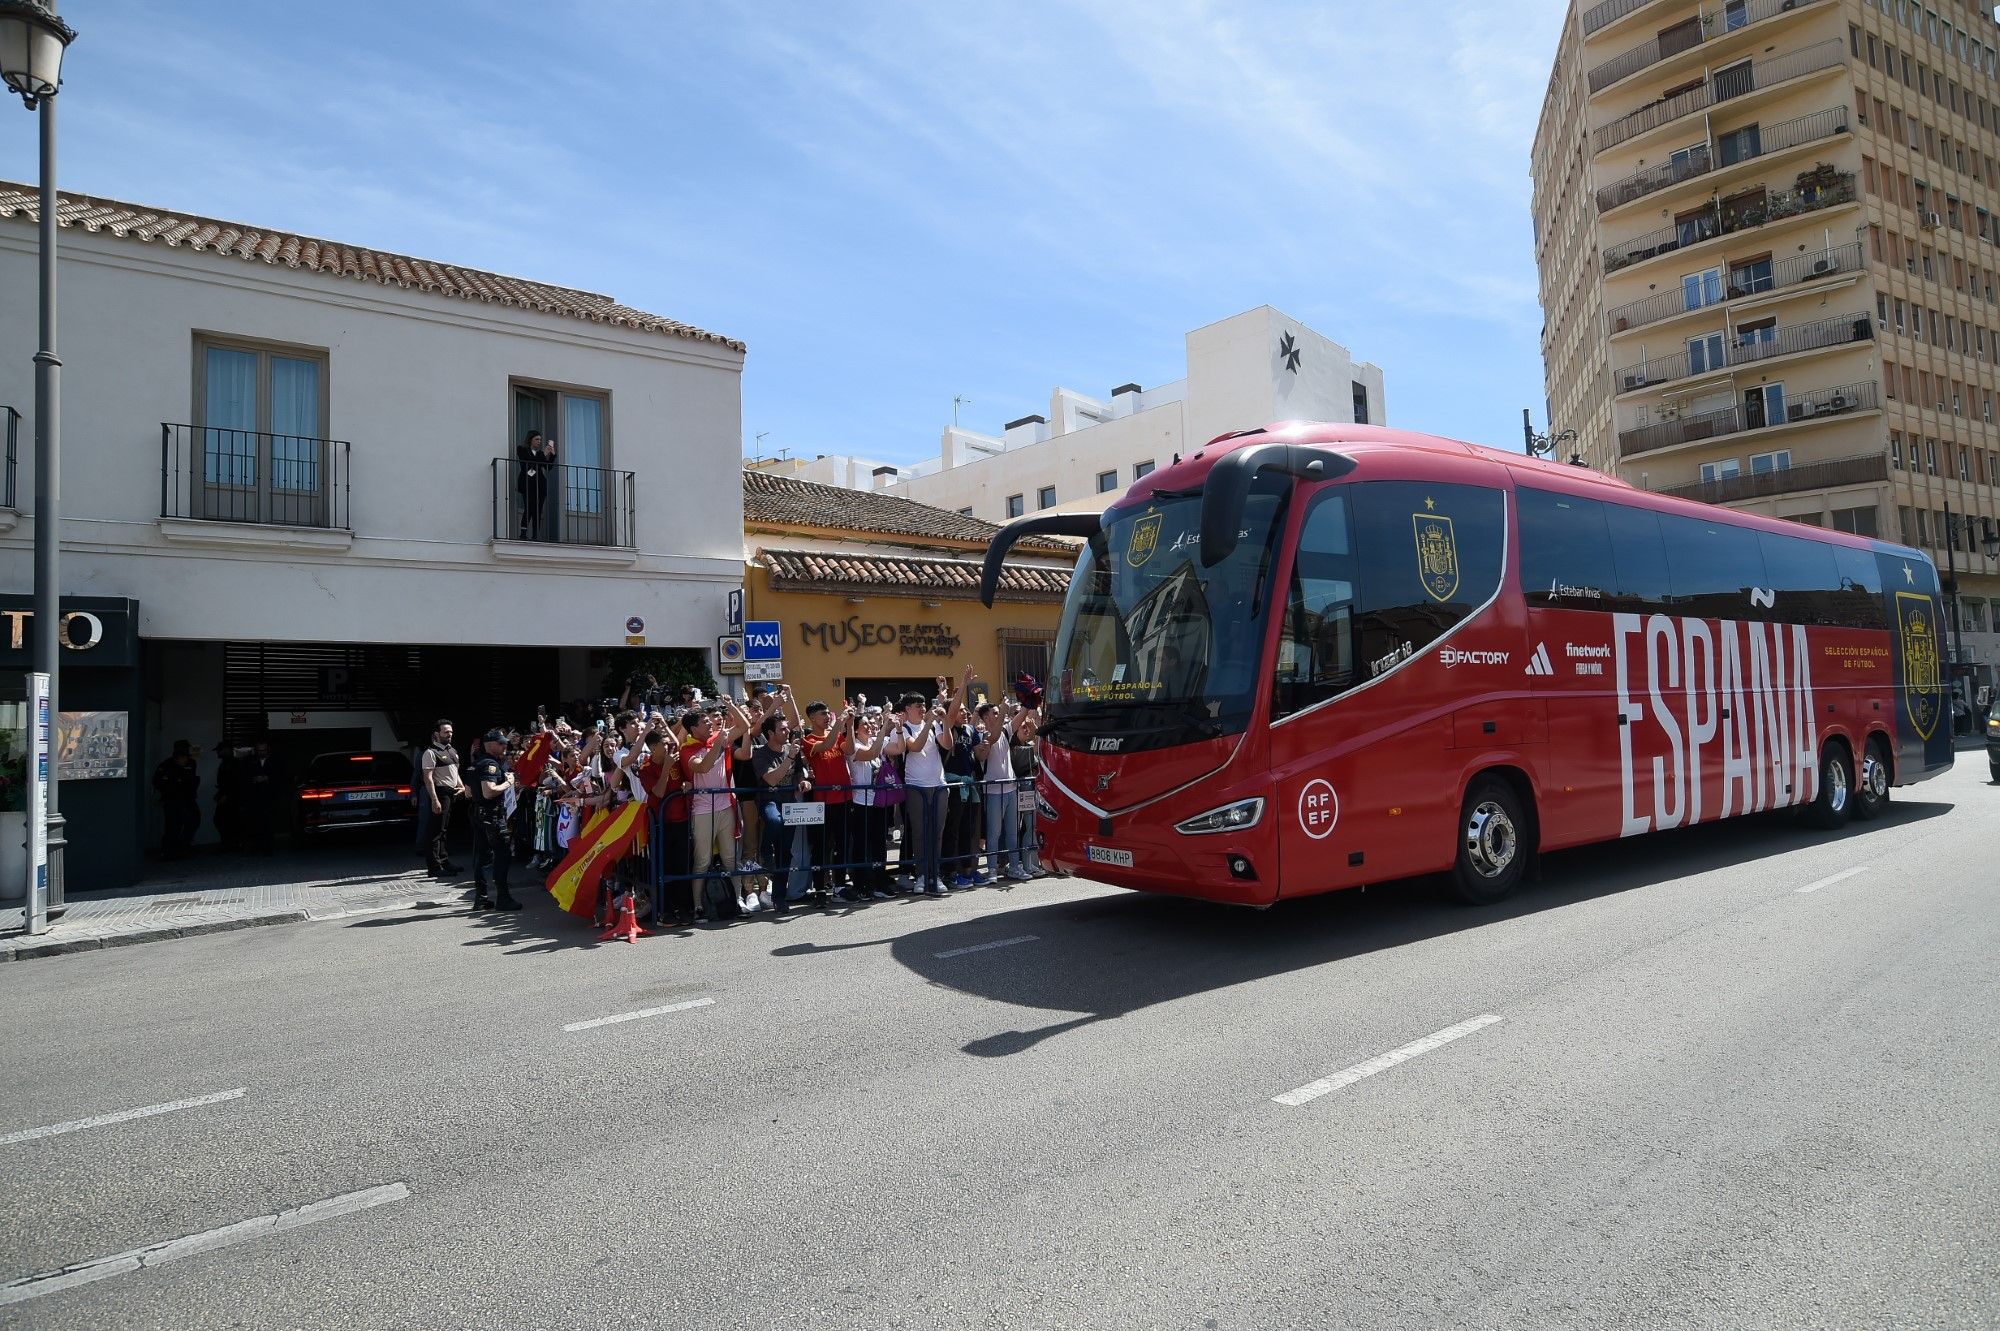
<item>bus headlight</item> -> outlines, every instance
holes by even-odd
[[[1037,814],[1041,819],[1053,821],[1057,818],[1057,810],[1038,787],[1035,792],[1035,802]]]
[[[1261,796],[1235,802],[1190,818],[1176,825],[1176,831],[1189,835],[1202,835],[1238,831],[1255,825],[1261,818],[1265,802]]]

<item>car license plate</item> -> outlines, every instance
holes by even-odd
[[[389,796],[389,792],[381,790],[346,791],[341,797],[342,802],[369,801],[386,800]]]
[[[1134,863],[1133,853],[1128,850],[1092,845],[1087,848],[1087,857],[1090,862],[1120,867],[1133,867]]]

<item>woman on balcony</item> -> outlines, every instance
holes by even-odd
[[[553,441],[546,439],[540,431],[530,430],[517,450],[518,536],[525,540],[543,540],[548,487],[556,462]]]

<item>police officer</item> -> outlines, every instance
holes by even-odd
[[[475,843],[474,884],[475,888],[474,911],[495,907],[504,911],[521,909],[523,905],[512,896],[508,881],[511,853],[505,806],[506,794],[513,786],[513,778],[502,759],[506,749],[505,733],[496,727],[483,734],[479,754],[468,771],[467,786],[472,800]],[[494,898],[489,902],[489,883]]]
[[[188,855],[200,823],[200,815],[197,800],[200,781],[190,741],[181,739],[174,742],[171,756],[156,768],[151,781],[162,805],[164,828],[161,850],[163,858],[178,859]]]

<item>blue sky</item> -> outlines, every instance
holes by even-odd
[[[964,425],[985,431],[1046,407],[1056,384],[1099,395],[1128,380],[1152,386],[1182,375],[1184,332],[1259,304],[1273,304],[1385,368],[1392,424],[1518,447],[1520,408],[1543,406],[1527,156],[1563,9],[1555,0],[1317,5],[1113,0],[998,5],[604,0],[526,5],[425,0],[324,5],[67,0],[63,12],[81,33],[65,67],[62,186],[593,289],[749,343],[743,388],[745,448],[913,460],[933,454],[959,394]],[[32,118],[0,115],[0,175],[35,180]]]

